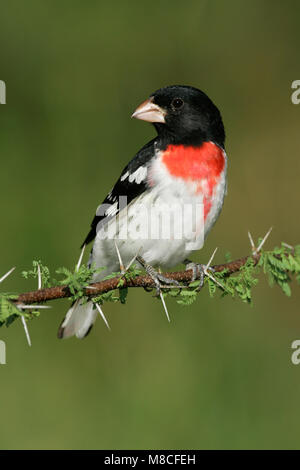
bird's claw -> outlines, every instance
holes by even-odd
[[[180,287],[180,283],[177,281],[173,279],[168,278],[157,272],[156,273],[155,277],[153,276],[151,276],[153,279],[156,285],[156,295],[157,297],[160,296],[161,290],[163,288],[163,284],[168,285],[176,286]]]
[[[200,280],[200,281],[199,285],[196,290],[201,290],[204,284],[204,278],[207,273],[207,271],[214,272],[214,269],[211,267],[203,264],[192,262],[189,260],[185,260],[186,266],[186,271],[191,269],[193,273],[192,278],[192,282],[197,281],[195,280]]]
[[[140,256],[137,256],[137,260],[142,266],[150,277],[152,278],[155,284],[156,294],[157,297],[159,297],[163,288],[163,284],[168,285],[176,286],[180,287],[180,283],[174,279],[168,278],[157,271],[150,265],[146,263],[144,259]],[[147,287],[146,290],[148,289]]]

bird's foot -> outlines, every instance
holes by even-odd
[[[174,279],[168,278],[157,271],[150,265],[146,263],[146,262],[141,256],[137,256],[136,260],[140,263],[147,273],[153,280],[155,284],[156,292],[156,296],[160,296],[161,292],[161,288],[162,290],[165,284],[166,285],[176,287],[180,287],[180,283]]]
[[[196,290],[201,290],[204,284],[204,279],[205,275],[207,275],[208,271],[213,272],[214,272],[214,269],[208,265],[206,265],[198,263],[193,262],[187,259],[184,262],[186,266],[186,271],[189,270],[193,270],[192,281],[193,282],[197,280],[201,280],[200,281],[199,285]]]

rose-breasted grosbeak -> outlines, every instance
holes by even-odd
[[[108,274],[120,270],[116,244],[122,256],[123,262],[128,263],[138,252],[147,264],[169,267],[185,261],[193,249],[187,242],[191,240],[192,234],[197,238],[201,230],[205,238],[215,222],[222,208],[226,187],[226,171],[227,157],[224,149],[225,133],[220,112],[206,94],[195,88],[187,86],[170,86],[158,90],[137,108],[132,117],[153,123],[158,135],[141,149],[124,169],[115,185],[97,211],[84,244],[94,241],[89,263],[95,263],[96,267],[107,267],[104,271],[95,275],[93,281],[96,282]],[[60,339],[75,335],[79,338],[86,336],[95,321],[97,311],[91,302],[81,305],[78,301],[70,308],[58,332]],[[178,211],[186,205],[194,206],[199,203],[203,208],[203,213],[199,220],[191,221],[187,219],[191,214],[178,217]],[[149,224],[149,219],[157,236],[137,236],[139,231]],[[190,221],[191,228],[183,235],[178,237],[178,219],[186,227]],[[164,230],[168,224],[168,236],[163,236],[157,228]],[[149,207],[154,208],[150,216],[148,211]]]

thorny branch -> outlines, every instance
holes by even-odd
[[[40,289],[34,291],[22,293],[15,301],[16,304],[35,304],[57,299],[67,298],[72,296],[72,295],[67,285],[64,285]],[[222,264],[211,266],[215,272],[223,272],[226,268],[228,276],[237,272],[243,267],[251,256],[256,266],[260,258],[261,254],[257,253],[252,255],[237,259],[237,260]],[[89,297],[93,297],[110,291],[118,288],[120,277],[116,277],[114,278],[91,284],[86,290],[85,294]],[[142,276],[138,276],[134,279],[124,280],[123,287],[150,288],[156,288],[155,284],[152,278],[146,274]],[[186,271],[168,272],[163,274],[165,277],[187,284],[192,281],[193,272],[191,269]]]
[[[116,242],[115,246],[121,271],[116,276],[89,284],[91,278],[97,270],[95,267],[81,266],[85,246],[82,251],[74,273],[65,268],[60,268],[55,272],[65,275],[65,279],[60,283],[52,280],[55,286],[43,288],[43,283],[51,285],[50,273],[48,268],[36,261],[32,262],[35,270],[22,273],[26,279],[29,274],[38,278],[38,289],[30,292],[26,292],[19,295],[0,293],[0,327],[4,324],[8,325],[18,317],[21,317],[29,346],[31,343],[26,321],[32,314],[37,315],[40,309],[46,309],[52,307],[40,304],[52,300],[66,298],[72,298],[74,302],[71,308],[75,308],[80,299],[92,300],[108,329],[110,328],[102,309],[103,301],[120,301],[125,303],[128,288],[144,288],[148,290],[155,289],[162,302],[168,321],[171,321],[164,298],[167,293],[176,297],[179,304],[190,305],[195,299],[197,292],[202,289],[204,276],[207,280],[209,293],[213,296],[217,286],[221,288],[224,295],[229,294],[240,297],[243,301],[251,302],[251,288],[257,284],[257,279],[253,274],[253,269],[257,264],[268,275],[270,284],[278,284],[286,295],[291,296],[291,290],[289,284],[292,274],[300,284],[300,244],[295,247],[282,243],[280,248],[275,247],[273,251],[261,251],[270,234],[271,228],[263,238],[259,240],[257,248],[249,231],[248,233],[252,254],[226,263],[215,265],[211,264],[217,249],[215,249],[206,265],[198,265],[188,262],[184,271],[169,272],[162,274],[156,271],[144,261],[138,252],[125,268]],[[147,275],[140,275],[138,269],[129,270],[135,261],[142,265],[146,271]],[[0,278],[0,284],[13,272],[13,268]],[[121,289],[117,298],[112,291]],[[198,272],[198,280],[195,284],[195,276]],[[177,289],[173,293],[167,289]]]

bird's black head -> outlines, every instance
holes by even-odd
[[[132,117],[151,122],[153,123],[159,135],[166,144],[171,143],[187,145],[200,145],[205,141],[212,141],[224,148],[225,134],[222,118],[218,109],[205,93],[193,87],[176,85],[162,88],[153,93],[148,100],[141,104],[133,114]]]

